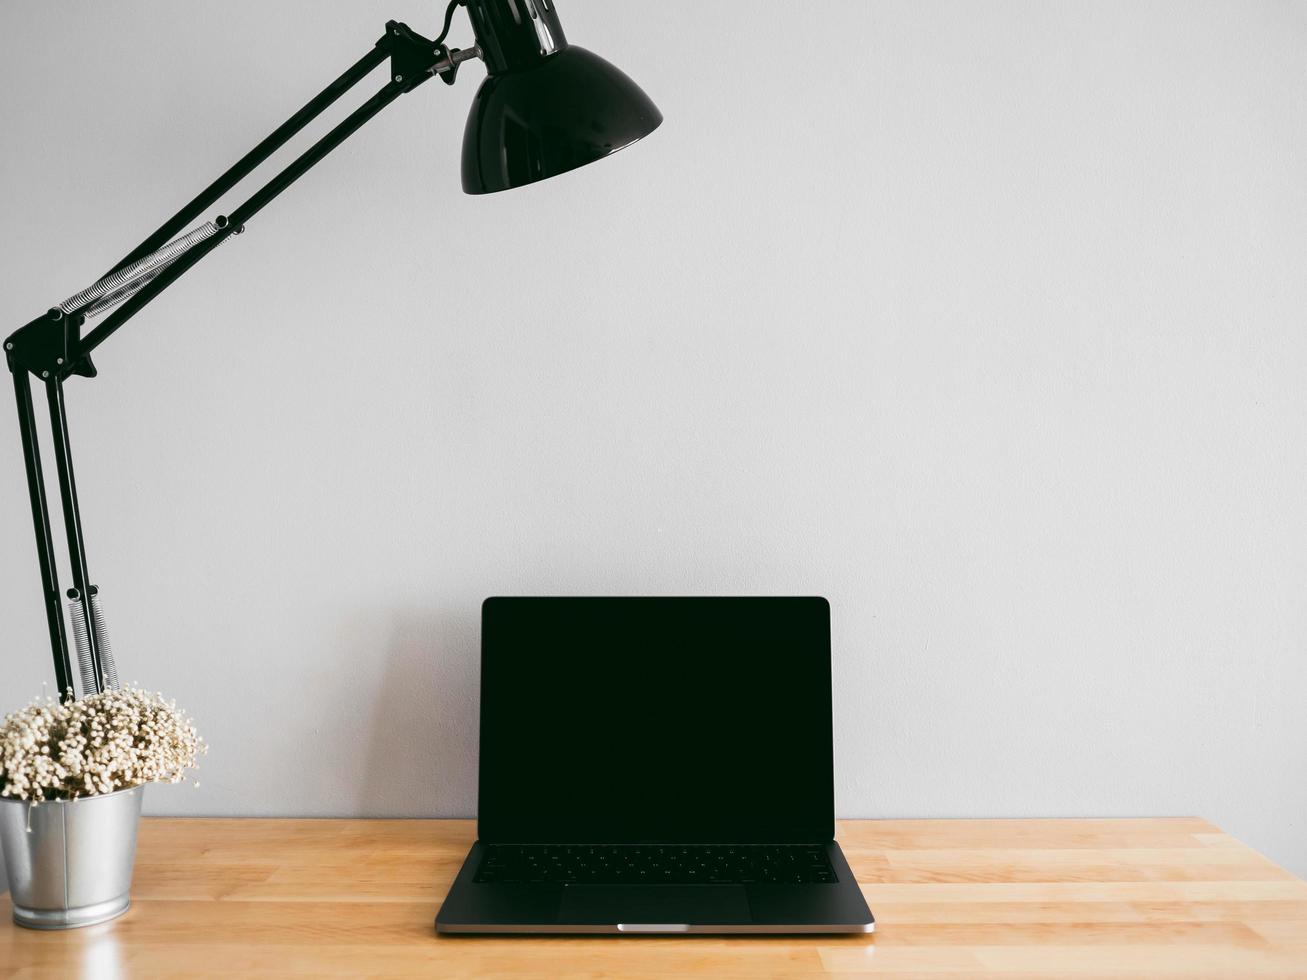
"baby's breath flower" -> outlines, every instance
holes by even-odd
[[[0,797],[38,802],[105,794],[153,782],[180,782],[186,770],[197,768],[197,755],[208,752],[191,719],[156,692],[147,692],[134,685],[122,690],[103,692],[66,704],[42,697],[20,711],[8,715],[0,727]]]

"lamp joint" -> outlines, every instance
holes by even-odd
[[[64,378],[72,374],[95,378],[97,372],[88,355],[77,357],[77,351],[85,319],[82,315],[66,316],[56,308],[30,322],[13,333],[5,342],[6,359],[11,372],[26,371],[45,379],[52,377]]]
[[[435,47],[434,42],[413,31],[403,23],[392,21],[386,24],[386,35],[380,43],[390,54],[390,74],[394,84],[400,86],[403,92],[410,91],[435,74],[435,67],[439,57],[439,48]]]
[[[392,82],[407,92],[433,76],[441,78],[448,86],[455,83],[459,67],[463,62],[482,58],[482,50],[478,44],[466,49],[451,48],[442,41],[432,41],[413,31],[405,24],[392,21],[387,23],[385,36],[378,44],[391,54],[390,71]]]

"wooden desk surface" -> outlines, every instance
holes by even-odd
[[[684,937],[506,938],[436,937],[433,916],[474,835],[468,821],[150,820],[142,823],[132,910],[115,922],[67,933],[34,933],[11,925],[8,897],[0,898],[0,975],[8,977],[289,977],[293,976],[708,977],[1110,976],[1307,977],[1307,885],[1201,819],[1116,820],[852,821],[841,823],[839,837],[877,919],[877,933],[867,937]]]

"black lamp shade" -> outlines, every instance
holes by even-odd
[[[462,177],[464,190],[471,194],[496,192],[536,182],[601,159],[653,132],[663,120],[662,114],[641,88],[616,67],[588,50],[568,44],[527,66],[491,73],[483,82],[472,104],[463,142]]]

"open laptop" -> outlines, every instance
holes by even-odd
[[[435,919],[441,933],[870,933],[875,923],[834,836],[829,604],[823,598],[490,598],[483,605],[478,838]]]

